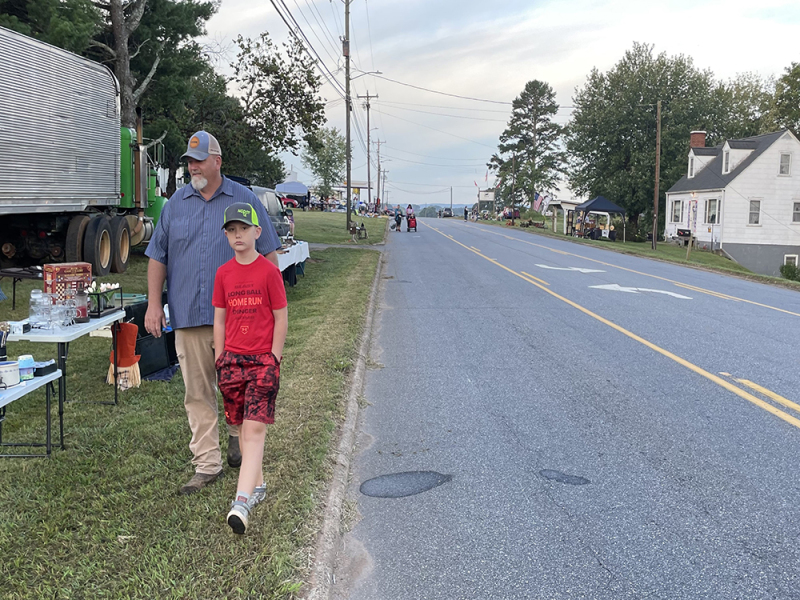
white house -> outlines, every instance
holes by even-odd
[[[800,253],[800,142],[788,129],[778,132],[727,141],[713,149],[705,147],[705,132],[692,132],[686,174],[666,192],[666,239],[678,239],[678,230],[691,230],[698,247],[721,251],[740,264],[754,272],[778,276],[780,266],[789,263],[797,264]]]

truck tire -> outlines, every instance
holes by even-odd
[[[91,219],[88,215],[81,214],[73,217],[69,223],[67,231],[65,247],[65,258],[67,262],[81,262],[83,259],[83,249],[85,233],[87,226]]]
[[[117,216],[112,218],[110,223],[112,238],[113,250],[112,254],[111,271],[115,273],[124,273],[127,269],[129,261],[131,249],[131,234],[129,224],[125,216]]]
[[[85,236],[83,251],[83,256],[84,260],[92,265],[93,273],[93,277],[101,277],[109,274],[111,266],[113,254],[113,243],[109,218],[103,214],[92,219],[87,226]]]

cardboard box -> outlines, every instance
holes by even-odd
[[[84,262],[74,262],[72,263],[59,263],[45,264],[43,267],[43,278],[44,282],[43,289],[44,293],[56,294],[58,299],[64,299],[64,293],[69,287],[76,291],[81,284],[85,289],[91,284],[92,278],[92,268],[90,263]]]

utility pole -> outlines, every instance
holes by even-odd
[[[657,101],[657,131],[656,150],[655,173],[654,200],[653,230],[652,233],[652,249],[656,251],[657,245],[658,221],[659,195],[660,163],[661,118],[661,100]]]
[[[450,190],[450,205],[451,215],[452,217],[453,198],[453,188],[451,185]]]
[[[380,145],[386,141],[377,140],[377,176],[378,178],[376,188],[376,195],[378,196],[378,200],[383,203],[383,194],[381,188],[381,174],[380,151]]]
[[[350,58],[349,35],[350,0],[344,0],[345,6],[345,36],[343,40],[343,54],[345,61],[345,69],[346,89],[345,93],[346,115],[346,175],[347,179],[346,184],[346,200],[347,206],[346,215],[346,226],[348,233],[351,226],[351,164],[352,160],[351,143],[351,113],[350,76]]]
[[[378,98],[378,95],[370,95],[367,89],[366,96],[357,95],[357,98],[365,98],[366,100],[365,106],[367,114],[367,164],[368,186],[368,192],[367,203],[369,206],[371,199],[371,177],[370,152],[371,148],[370,143],[370,98]]]

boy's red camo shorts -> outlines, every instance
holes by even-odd
[[[240,355],[224,350],[216,362],[219,388],[223,396],[226,422],[232,425],[241,425],[244,419],[267,424],[274,424],[275,401],[279,390],[280,370],[279,361],[271,352],[257,355]]]

